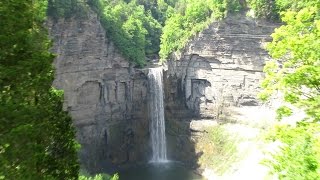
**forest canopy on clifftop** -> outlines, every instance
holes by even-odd
[[[106,31],[108,36],[127,59],[135,64],[139,67],[143,67],[146,63],[146,58],[151,59],[160,57],[164,62],[171,53],[182,48],[193,35],[202,30],[215,19],[222,19],[228,13],[236,12],[244,9],[244,5],[237,0],[205,0],[201,1],[189,0],[91,0],[86,2],[79,0],[49,0],[48,15],[56,19],[60,17],[70,18],[72,14],[78,17],[82,17],[87,13],[87,9],[86,5],[89,5],[98,15],[102,24]]]
[[[90,0],[86,1],[82,0],[49,0],[48,11],[48,15],[56,19],[60,17],[70,18],[73,17],[85,17],[88,12],[89,7],[97,13],[101,22],[107,33],[107,35],[115,44],[120,51],[127,59],[138,67],[142,67],[147,63],[147,59],[156,59],[160,58],[162,62],[166,61],[173,52],[183,49],[189,40],[199,32],[205,29],[213,21],[225,18],[228,14],[237,13],[241,11],[248,11],[252,16],[273,21],[280,21],[280,13],[290,8],[301,8],[308,0],[296,1],[298,0],[276,0],[272,1],[266,0],[190,0]]]

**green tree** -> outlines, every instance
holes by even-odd
[[[48,5],[47,12],[48,16],[49,16],[55,20],[59,19],[60,18],[67,18],[65,19],[72,18],[80,18],[87,17],[88,11],[85,0],[48,0]]]
[[[47,0],[28,0],[24,1],[8,0],[4,0],[0,2],[0,72],[0,179],[77,179],[79,166],[77,156],[75,136],[75,131],[71,124],[71,119],[66,112],[62,111],[62,97],[63,93],[51,87],[54,74],[52,64],[54,57],[49,51],[51,45],[43,22],[46,16]]]
[[[143,5],[137,4],[137,1],[115,1],[107,0],[109,1],[94,0],[88,4],[100,15],[100,19],[103,26],[107,32],[107,36],[114,42],[117,47],[121,52],[127,59],[135,64],[139,67],[143,67],[146,63],[145,57],[151,55],[157,54],[159,50],[161,27],[160,23],[153,18],[151,11],[146,11]]]
[[[319,125],[320,117],[320,24],[320,4],[318,0],[302,1],[304,4],[296,0],[279,0],[275,2],[281,6],[279,9],[287,8],[287,10],[281,13],[284,25],[276,29],[272,35],[273,41],[268,44],[267,48],[273,59],[267,63],[264,69],[266,77],[262,84],[264,90],[260,95],[260,99],[267,100],[273,93],[278,91],[282,92],[284,101],[303,110],[307,116],[302,122],[297,123],[295,128],[288,126],[279,128],[274,134],[275,139],[279,140],[283,143],[278,154],[273,154],[273,159],[266,161],[266,163],[274,173],[278,175],[279,179],[320,179],[320,156],[319,135],[320,129]],[[279,118],[293,114],[290,107],[283,106],[277,110]]]
[[[276,21],[280,21],[280,13],[285,11],[289,9],[296,11],[298,11],[303,8],[306,7],[310,7],[313,5],[319,4],[320,2],[319,1],[309,0],[248,0],[249,7],[253,10],[255,16],[259,18],[264,18],[268,20]]]
[[[279,20],[279,6],[277,6],[276,1],[277,0],[250,0],[248,1],[250,8],[254,11],[254,15],[259,18],[263,18],[274,21]]]
[[[277,140],[281,142],[280,149],[276,154],[272,154],[272,159],[268,159],[263,161],[264,164],[271,168],[272,173],[277,174],[279,179],[302,180],[315,180],[320,179],[320,136],[319,138],[320,125],[315,123],[299,123],[298,127],[292,127],[287,125],[277,126],[274,130],[269,138],[272,140]]]
[[[310,7],[303,8],[297,12],[290,10],[283,14],[283,20],[286,24],[275,30],[275,34],[272,34],[273,40],[267,47],[271,56],[275,59],[268,62],[265,67],[266,77],[262,85],[264,92],[260,95],[262,99],[267,99],[274,91],[279,90],[284,93],[284,100],[292,104],[305,110],[305,111],[313,121],[320,121],[320,50],[320,21],[319,4],[312,7],[310,3]]]

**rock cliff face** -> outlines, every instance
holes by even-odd
[[[142,72],[133,68],[119,53],[111,42],[106,38],[106,34],[94,12],[89,12],[88,17],[84,18],[53,21],[48,22],[50,33],[54,40],[54,46],[53,51],[58,55],[55,61],[56,73],[54,86],[65,91],[65,108],[70,112],[77,130],[77,139],[80,143],[82,147],[80,153],[81,164],[88,170],[92,172],[102,171],[113,166],[131,162],[145,160],[148,147],[148,136],[147,103],[147,76]]]
[[[70,112],[77,130],[77,138],[81,145],[80,158],[82,166],[91,172],[99,172],[120,165],[147,160],[150,156],[149,137],[148,102],[148,83],[146,74],[140,70],[133,68],[119,53],[110,40],[106,39],[106,34],[94,12],[89,12],[86,18],[52,21],[48,22],[50,33],[54,40],[54,46],[53,51],[58,55],[55,61],[56,73],[54,86],[65,91],[64,107]],[[261,47],[265,42],[270,40],[270,35],[277,25],[264,22],[257,22],[242,15],[237,15],[213,24],[194,38],[186,47],[181,54],[168,61],[168,70],[164,73],[165,113],[169,158],[182,161],[195,168],[197,163],[197,156],[192,137],[193,131],[190,127],[190,119],[221,119],[220,115],[226,115],[235,107],[261,105],[256,97],[259,90],[259,83],[264,75],[262,71],[265,61],[269,59],[267,52]]]
[[[263,69],[266,60],[270,58],[262,46],[266,41],[270,41],[270,35],[278,24],[273,24],[265,22],[258,22],[248,18],[244,15],[231,16],[220,22],[213,23],[205,30],[199,34],[189,43],[181,54],[175,56],[172,60],[168,61],[168,69],[166,73],[165,87],[167,128],[172,140],[171,154],[174,154],[174,158],[192,163],[192,158],[189,153],[194,151],[193,147],[189,137],[192,133],[189,127],[190,119],[220,119],[219,116],[228,114],[233,107],[250,106],[259,106],[261,103],[257,100],[257,95],[260,89],[260,82],[264,76]],[[186,154],[178,153],[183,149],[190,152]]]

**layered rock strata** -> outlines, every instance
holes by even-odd
[[[171,136],[172,142],[171,153],[174,154],[176,159],[192,163],[197,156],[194,152],[194,147],[191,139],[192,129],[189,128],[190,119],[220,119],[221,115],[228,115],[235,107],[252,106],[258,106],[262,103],[257,99],[257,95],[260,90],[260,82],[264,76],[263,69],[266,61],[270,59],[269,55],[263,48],[265,42],[270,41],[270,36],[277,24],[256,21],[245,16],[238,14],[229,17],[222,21],[213,23],[206,29],[197,35],[185,48],[180,54],[174,56],[167,64],[168,69],[166,73],[165,82],[166,112],[168,131]],[[182,150],[186,151],[190,153],[178,153]]]
[[[49,21],[48,26],[54,41],[54,46],[53,51],[58,55],[54,63],[56,70],[56,74],[54,84],[58,89],[63,89],[65,98],[64,106],[70,113],[77,131],[77,139],[81,145],[80,157],[81,163],[84,167],[91,172],[102,171],[118,165],[144,160],[146,157],[149,139],[147,130],[149,125],[147,118],[147,76],[142,72],[134,68],[122,57],[108,38],[95,13],[89,11],[87,17],[67,20],[61,19],[57,21]]]
[[[87,17],[67,20],[49,21],[48,26],[54,41],[53,51],[58,55],[55,61],[56,73],[54,86],[65,91],[64,107],[70,112],[77,130],[77,138],[82,147],[80,153],[81,164],[91,172],[100,172],[116,166],[146,160],[150,157],[148,107],[148,83],[146,74],[141,70],[135,69],[120,54],[108,38],[95,13],[89,11]],[[189,127],[191,119],[221,119],[221,115],[225,115],[234,109],[244,106],[257,106],[261,104],[257,99],[260,82],[264,75],[262,71],[265,61],[270,58],[267,53],[262,47],[265,42],[270,40],[270,36],[277,24],[255,21],[242,15],[229,17],[221,22],[215,22],[193,39],[180,54],[169,60],[167,65],[168,69],[164,74],[165,112],[169,159],[179,160],[197,169],[197,158],[202,154],[198,154],[193,141],[195,130]]]

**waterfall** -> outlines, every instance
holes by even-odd
[[[165,124],[164,115],[164,105],[163,101],[164,97],[163,93],[162,72],[162,68],[150,68],[149,71],[148,75],[149,83],[149,112],[151,120],[150,127],[151,138],[152,152],[152,157],[151,162],[167,162],[166,147]]]

